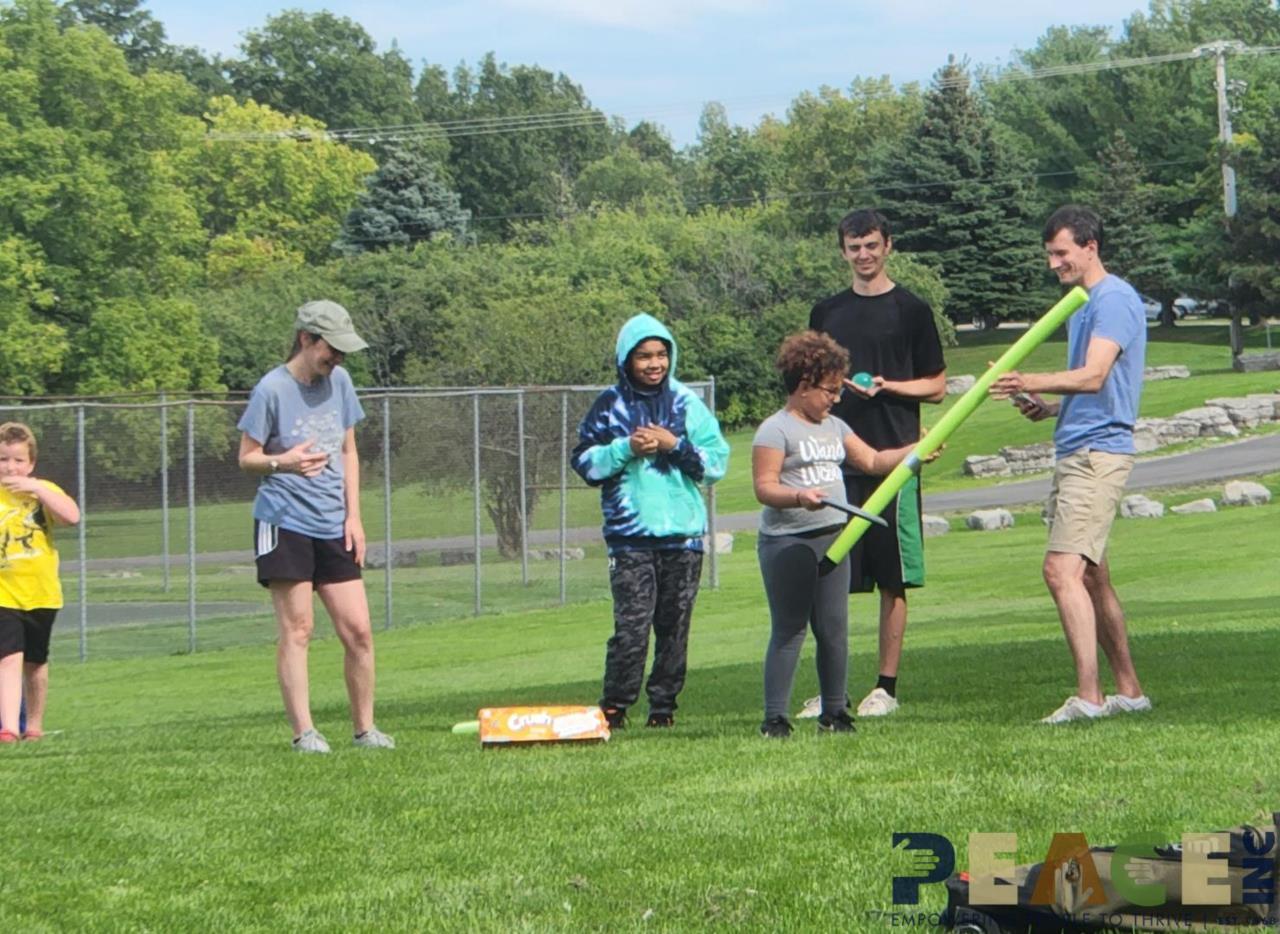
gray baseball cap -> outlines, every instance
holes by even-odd
[[[331,300],[319,300],[306,303],[298,309],[295,324],[295,330],[308,332],[320,336],[333,348],[345,354],[367,349],[368,344],[355,332],[349,312],[341,305]]]

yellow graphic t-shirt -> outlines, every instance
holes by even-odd
[[[52,523],[38,500],[32,495],[12,492],[0,485],[0,606],[23,610],[63,607],[63,599],[59,576],[59,557],[53,542]],[[41,479],[43,485],[58,492],[63,492],[56,484]]]

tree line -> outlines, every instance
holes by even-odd
[[[372,336],[373,352],[351,361],[366,384],[587,383],[613,378],[608,350],[618,323],[639,310],[661,315],[680,332],[685,377],[717,376],[720,410],[729,424],[754,420],[776,402],[766,363],[782,334],[803,324],[810,304],[846,283],[835,245],[834,224],[850,206],[879,205],[896,223],[895,277],[933,303],[941,322],[1029,317],[1052,301],[1038,241],[1041,218],[1067,199],[1097,203],[1109,225],[1110,266],[1168,305],[1178,293],[1228,299],[1247,312],[1273,307],[1280,293],[1280,54],[1231,55],[1234,140],[1219,145],[1211,60],[1182,60],[1097,70],[1094,66],[1157,58],[1229,37],[1259,50],[1280,46],[1280,11],[1267,0],[1155,0],[1116,35],[1105,28],[1054,26],[1000,69],[949,59],[925,87],[866,76],[798,95],[783,115],[736,127],[716,103],[705,106],[696,144],[679,149],[650,121],[629,127],[599,112],[569,76],[486,56],[472,66],[412,65],[396,47],[381,51],[358,22],[326,12],[285,11],[246,33],[236,56],[225,59],[173,44],[139,0],[10,0],[0,5],[0,395],[248,388],[279,357],[294,307],[320,295],[343,301]],[[1221,159],[1236,166],[1241,210],[1228,225],[1221,214]]]

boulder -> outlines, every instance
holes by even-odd
[[[925,514],[922,518],[924,537],[933,537],[945,534],[950,531],[950,525],[948,520],[943,517]]]
[[[1124,518],[1162,518],[1164,513],[1164,507],[1162,503],[1152,500],[1142,494],[1130,494],[1123,498],[1120,505],[1120,515]]]
[[[419,553],[413,550],[399,548],[393,546],[391,554],[391,567],[413,567],[418,565]],[[366,551],[365,567],[369,569],[383,569],[387,566],[385,556],[385,547],[371,547]]]
[[[445,567],[471,564],[475,564],[476,556],[474,551],[462,549],[448,549],[440,551],[440,564]]]
[[[1205,406],[1222,408],[1227,414],[1232,424],[1241,429],[1256,428],[1260,423],[1273,420],[1275,408],[1273,403],[1259,399],[1239,398],[1220,398],[1207,400]]]
[[[1008,510],[1001,508],[988,510],[978,510],[971,513],[966,517],[966,525],[970,530],[989,531],[1014,527],[1014,517]]]
[[[1171,512],[1182,515],[1205,513],[1211,513],[1217,511],[1215,502],[1210,498],[1202,498],[1183,504],[1171,507]]]
[[[1199,425],[1199,437],[1238,437],[1240,433],[1239,429],[1234,425],[1225,410],[1216,406],[1202,406],[1181,412],[1174,416],[1175,420],[1191,421]]]
[[[1246,398],[1252,400],[1256,400],[1263,404],[1264,408],[1267,403],[1270,403],[1272,410],[1270,420],[1280,420],[1280,392],[1275,393],[1249,394]]]
[[[1223,505],[1232,506],[1254,506],[1268,504],[1272,497],[1269,489],[1263,485],[1250,481],[1230,481],[1225,485],[1222,501]]]
[[[1010,446],[1002,448],[999,453],[1007,461],[1011,474],[1023,474],[1051,470],[1054,465],[1054,446],[1051,441],[1022,446]]]
[[[561,550],[557,548],[543,548],[541,549],[530,549],[528,555],[530,560],[541,561],[559,561],[561,556]],[[564,560],[569,561],[584,560],[586,556],[584,548],[568,547],[564,549]]]
[[[1187,379],[1191,375],[1189,369],[1183,365],[1168,365],[1144,368],[1144,381],[1156,381],[1170,379]]]
[[[1274,370],[1280,370],[1280,351],[1245,354],[1233,358],[1233,369],[1239,372],[1258,372]]]
[[[1010,476],[1012,472],[1008,463],[1003,457],[996,455],[972,455],[965,458],[963,469],[964,475],[979,477],[989,477]]]
[[[946,395],[957,395],[965,393],[975,385],[976,381],[975,375],[965,375],[951,376],[946,379]]]

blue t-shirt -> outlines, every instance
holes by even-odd
[[[1143,306],[1136,290],[1121,278],[1109,274],[1089,291],[1089,301],[1073,317],[1069,326],[1068,369],[1077,369],[1085,364],[1089,342],[1095,337],[1109,340],[1120,346],[1120,353],[1099,392],[1063,395],[1054,436],[1057,458],[1085,449],[1122,454],[1134,454],[1133,428],[1136,423],[1144,374],[1147,330]]]
[[[262,479],[254,503],[253,518],[316,538],[333,539],[343,536],[346,511],[342,446],[346,431],[365,417],[348,372],[336,366],[331,375],[307,386],[297,381],[283,364],[266,374],[254,389],[237,427],[262,446],[267,455],[278,455],[305,441],[312,441],[311,450],[330,455],[323,473],[311,478],[292,473],[269,474]]]

